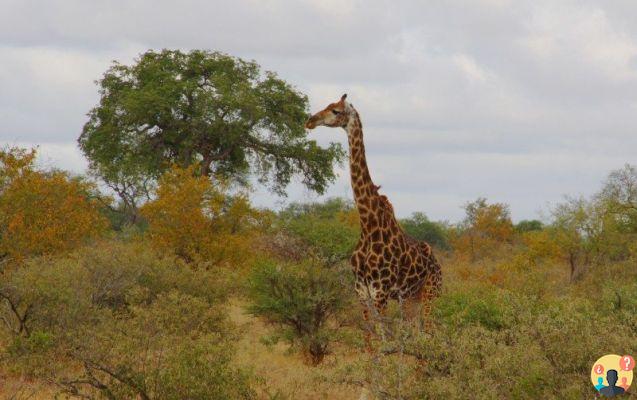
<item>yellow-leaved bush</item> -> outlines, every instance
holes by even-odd
[[[33,256],[54,255],[66,252],[97,237],[107,229],[107,220],[99,213],[99,206],[89,195],[95,189],[93,185],[80,179],[71,178],[66,172],[38,170],[35,165],[36,151],[17,148],[0,149],[0,255],[11,264],[18,264],[26,258]]]
[[[194,262],[206,265],[218,265],[223,264],[236,266],[245,264],[253,255],[251,244],[254,236],[258,234],[259,212],[251,207],[247,197],[243,194],[227,195],[226,186],[222,184],[215,186],[208,177],[195,175],[196,165],[188,168],[171,167],[160,179],[155,199],[142,206],[141,212],[148,222],[147,234],[151,242],[158,250],[170,252],[189,262]]]
[[[453,235],[451,239],[453,248],[458,256],[467,257],[473,261],[494,255],[501,246],[512,242],[514,235],[513,225],[511,221],[508,206],[500,203],[488,204],[485,199],[478,199],[476,202],[467,204],[465,207],[467,214],[464,222],[464,226]]]

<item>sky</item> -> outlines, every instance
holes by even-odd
[[[81,0],[41,1],[0,0],[0,145],[39,146],[41,164],[82,173],[88,165],[75,144],[89,111],[100,99],[95,83],[114,60],[130,65],[146,49],[212,49],[257,62],[266,70],[271,70],[309,96],[312,111],[319,110],[345,93],[359,112],[364,126],[368,161],[373,180],[391,200],[399,217],[419,210],[435,220],[459,221],[463,215],[462,205],[479,197],[509,204],[514,220],[537,218],[566,195],[587,196],[597,191],[610,171],[637,160],[637,3],[633,0],[596,1],[492,0],[453,1],[299,0],[166,1],[162,0],[91,1]],[[281,207],[292,201],[322,200],[296,183],[290,186],[287,199],[278,198],[258,186],[252,196],[257,206]],[[352,197],[346,164],[325,196]],[[309,134],[320,143],[338,142],[348,145],[344,131],[320,127]]]

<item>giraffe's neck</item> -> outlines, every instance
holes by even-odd
[[[345,128],[347,132],[349,147],[349,154],[351,181],[355,201],[361,220],[361,226],[364,231],[366,230],[366,222],[375,214],[373,209],[379,207],[377,188],[372,181],[367,165],[363,137],[362,125],[358,113],[353,109],[353,114]]]

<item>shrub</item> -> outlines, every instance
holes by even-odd
[[[459,253],[468,256],[473,261],[491,256],[504,244],[508,244],[512,242],[513,236],[513,225],[511,221],[508,205],[500,203],[488,204],[485,198],[480,198],[465,205],[466,216],[452,241],[452,247]]]
[[[350,381],[362,382],[379,398],[428,399],[491,399],[495,398],[518,399],[569,399],[592,398],[597,394],[590,383],[590,369],[596,358],[608,353],[631,354],[637,347],[633,299],[626,299],[619,310],[612,300],[634,291],[635,283],[633,274],[604,282],[592,277],[596,290],[585,281],[570,291],[565,291],[563,286],[555,287],[551,295],[543,298],[521,292],[490,288],[483,283],[453,281],[434,305],[434,328],[424,334],[409,323],[392,320],[384,324],[387,331],[377,354],[343,372]]]
[[[245,263],[251,255],[250,236],[254,235],[258,213],[251,208],[246,197],[241,195],[229,196],[223,192],[223,187],[214,187],[208,177],[195,175],[195,166],[185,169],[174,167],[163,175],[160,180],[156,199],[142,206],[141,212],[148,222],[148,235],[155,248],[172,253],[189,262],[201,262],[214,265],[223,263],[234,265]]]
[[[251,398],[254,394],[249,388],[247,375],[229,365],[232,350],[230,346],[228,324],[219,309],[202,299],[172,291],[161,295],[148,307],[133,307],[129,318],[107,318],[86,332],[73,338],[71,355],[83,364],[83,375],[60,379],[59,383],[67,393],[98,393],[105,398],[127,399],[132,398],[185,399],[206,399]]]
[[[161,257],[139,243],[126,244],[106,242],[94,247],[81,249],[64,258],[31,260],[21,268],[4,277],[3,290],[17,311],[13,311],[7,300],[2,304],[3,319],[13,338],[4,362],[16,373],[55,382],[66,394],[91,398],[127,399],[131,398],[192,399],[251,398],[250,375],[231,366],[233,328],[220,305],[224,292],[216,273],[205,270],[191,269],[171,257]]]
[[[430,221],[424,213],[416,212],[411,215],[411,217],[403,219],[400,222],[405,232],[417,240],[421,240],[441,249],[449,249],[447,234],[444,227],[439,223]]]
[[[335,263],[349,258],[360,234],[358,216],[357,212],[351,203],[339,198],[335,198],[322,203],[300,204],[296,203],[291,205],[285,210],[280,213],[280,223],[283,229],[290,234],[300,238],[320,256],[329,263]]]
[[[311,261],[296,265],[277,264],[270,262],[263,262],[257,265],[249,281],[249,287],[252,304],[249,309],[252,314],[264,317],[279,327],[278,334],[303,351],[313,365],[320,363],[329,351],[330,342],[336,338],[337,330],[330,326],[329,320],[345,307],[349,299],[347,287],[339,275],[343,273],[335,268],[328,268]]]
[[[503,328],[511,323],[511,315],[507,315],[509,310],[507,310],[505,301],[506,293],[494,293],[493,289],[487,291],[483,289],[472,288],[461,292],[451,293],[442,296],[437,302],[435,313],[442,319],[442,323],[453,326],[464,326],[472,324],[478,324],[489,330],[498,330]]]
[[[37,170],[34,163],[37,152],[14,148],[0,151],[0,254],[12,264],[19,264],[28,257],[59,254],[73,249],[99,236],[107,226],[107,220],[99,213],[99,205],[91,198],[95,188],[89,183],[77,178],[71,178],[66,172]]]

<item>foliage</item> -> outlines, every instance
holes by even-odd
[[[312,364],[319,364],[329,351],[330,342],[335,339],[337,331],[328,324],[329,319],[346,307],[349,298],[347,294],[349,289],[338,275],[343,272],[332,268],[327,268],[315,262],[308,262],[297,265],[280,265],[270,262],[262,262],[256,267],[249,281],[249,288],[252,304],[249,309],[252,314],[264,317],[279,327],[278,333],[292,344],[301,348]]]
[[[606,206],[609,212],[613,214],[619,224],[621,229],[626,232],[637,233],[637,167],[626,164],[623,169],[616,170],[610,173],[598,197]]]
[[[535,279],[545,282],[549,295],[540,297],[529,291],[519,290],[507,280],[502,287],[487,280],[489,265],[472,264],[471,269],[480,269],[485,279],[458,279],[457,265],[448,265],[446,290],[436,302],[433,311],[433,329],[425,333],[396,315],[390,321],[381,321],[385,333],[375,355],[342,371],[350,381],[361,382],[378,398],[427,399],[491,399],[495,398],[528,399],[575,399],[595,397],[595,390],[590,383],[590,369],[595,359],[607,353],[629,354],[637,349],[637,325],[631,313],[635,305],[628,293],[636,287],[637,276],[628,264],[604,271],[596,271],[579,282],[569,291],[563,290],[568,277],[553,277],[547,282],[543,270],[539,268],[524,271],[523,284]],[[510,265],[507,269],[514,272],[518,267]],[[617,297],[622,299],[619,309]]]
[[[140,55],[135,64],[128,66],[115,62],[98,82],[101,97],[99,105],[93,108],[78,140],[81,149],[89,160],[92,171],[103,179],[133,210],[148,195],[154,181],[173,163],[184,168],[197,163],[203,176],[221,176],[229,181],[247,185],[249,174],[254,173],[262,183],[268,183],[275,192],[282,193],[294,175],[300,175],[304,184],[310,189],[322,193],[334,178],[333,165],[345,155],[339,145],[333,144],[326,149],[319,147],[314,140],[307,140],[304,124],[307,117],[307,97],[271,72],[262,73],[258,64],[217,52],[195,50],[185,53],[178,50],[164,50],[157,52],[150,50]]]
[[[571,279],[574,279],[579,268],[590,265],[597,254],[598,246],[602,227],[599,215],[595,213],[595,204],[581,199],[569,199],[565,202],[556,206],[552,211],[554,220],[551,231],[552,235],[551,242],[555,244],[554,248],[557,250],[557,255],[569,263]]]
[[[85,371],[79,378],[75,377],[59,380],[66,393],[72,393],[98,389],[106,399],[110,396],[121,399],[137,397],[147,399],[207,399],[252,398],[252,393],[247,387],[246,377],[229,366],[231,349],[228,345],[225,323],[218,310],[202,299],[172,291],[159,295],[153,303],[146,307],[132,307],[130,317],[123,319],[105,319],[87,331],[87,335],[74,338],[72,356],[81,361]],[[96,338],[100,346],[96,347]]]
[[[533,235],[526,235],[525,239],[530,251],[536,256],[542,254],[546,257],[561,259],[569,265],[571,280],[575,279],[591,267],[612,261],[622,261],[636,253],[635,239],[637,235],[637,227],[635,223],[637,204],[637,173],[634,167],[627,165],[622,169],[611,172],[600,192],[588,199],[582,198],[568,198],[563,202],[556,205],[551,210],[552,222],[544,231]]]
[[[611,172],[606,180],[602,189],[595,197],[595,201],[604,209],[607,243],[613,244],[607,250],[607,255],[614,259],[620,259],[627,254],[637,254],[637,167],[626,164],[623,168]]]
[[[258,213],[252,209],[246,196],[241,194],[230,196],[224,193],[224,187],[214,186],[207,177],[193,175],[195,165],[184,169],[174,167],[166,172],[160,179],[156,199],[144,205],[141,211],[148,223],[147,233],[155,247],[161,250],[170,252],[189,262],[203,262],[214,265],[227,262],[232,265],[243,264],[251,256],[250,236],[255,235]]]
[[[522,220],[516,224],[514,228],[517,233],[523,233],[536,231],[540,231],[544,228],[544,224],[538,220]]]
[[[455,250],[462,254],[468,255],[472,261],[489,256],[496,249],[501,245],[510,243],[513,238],[513,225],[511,221],[509,208],[506,204],[498,203],[490,204],[483,198],[478,198],[475,202],[466,203],[465,208],[466,216],[457,234],[452,243]]]
[[[347,259],[359,234],[357,213],[350,203],[336,198],[323,203],[295,204],[280,212],[253,210],[245,194],[230,195],[224,180],[198,176],[198,165],[168,168],[157,183],[156,198],[141,208],[149,227],[128,243],[96,238],[105,230],[103,198],[91,184],[59,171],[43,171],[34,167],[35,151],[10,149],[0,152],[0,212],[3,249],[12,249],[11,261],[20,260],[20,268],[5,268],[0,275],[0,369],[3,380],[54,385],[62,398],[220,399],[256,397],[253,375],[241,369],[246,361],[263,377],[260,382],[272,396],[284,396],[279,375],[295,367],[305,396],[319,385],[331,386],[324,398],[349,398],[362,384],[378,398],[444,399],[582,399],[597,395],[589,381],[592,362],[607,353],[632,354],[637,353],[637,292],[635,205],[637,174],[631,165],[610,174],[601,191],[589,198],[570,198],[552,207],[546,226],[536,220],[512,224],[507,206],[480,199],[466,206],[467,217],[461,224],[448,228],[431,222],[421,213],[401,222],[409,233],[434,243],[448,237],[453,249],[443,255],[444,288],[431,313],[432,327],[423,332],[393,302],[384,316],[373,315],[377,352],[370,355],[362,351],[362,331]],[[245,338],[235,347],[239,332],[227,317],[224,306],[234,270],[226,268],[199,268],[206,263],[250,266],[257,259],[245,290],[251,301],[249,312],[271,323],[264,332],[256,322],[241,324]],[[251,335],[270,335],[271,341],[285,339],[313,365],[321,363],[329,352],[337,355],[309,374],[295,357],[273,358],[278,348],[268,347],[270,359],[283,365],[254,361]],[[17,214],[26,216],[29,223],[8,225]],[[335,374],[331,379],[317,379],[316,374]],[[44,232],[61,232],[52,240]],[[9,395],[0,387],[0,397]],[[306,398],[295,393],[290,398]]]
[[[418,240],[424,241],[436,247],[443,249],[448,249],[449,245],[445,227],[438,223],[429,220],[425,214],[420,212],[416,212],[411,215],[411,217],[400,220],[401,225],[407,234]]]
[[[19,310],[28,309],[27,332],[9,332],[14,338],[6,360],[14,371],[55,382],[61,391],[70,395],[114,399],[142,398],[149,399],[219,399],[252,397],[248,376],[231,365],[233,329],[219,305],[223,295],[219,278],[205,271],[192,270],[170,258],[161,258],[141,244],[105,243],[96,247],[83,249],[66,258],[54,260],[34,260],[7,277],[4,286],[10,288],[11,299]],[[12,312],[3,304],[4,322]]]
[[[319,255],[329,263],[333,263],[348,259],[360,235],[358,216],[357,211],[350,202],[339,198],[334,198],[321,203],[293,203],[280,213],[279,218],[283,230],[299,238]]]
[[[99,212],[99,204],[92,198],[95,189],[90,183],[77,178],[71,178],[67,173],[60,171],[40,171],[34,164],[37,151],[13,148],[0,151],[0,254],[11,263],[16,264],[31,256],[58,254],[70,250],[99,236],[106,227],[106,222]]]
[[[615,213],[610,207],[610,203],[614,200],[607,198],[601,200],[599,196],[588,200],[582,198],[574,199],[568,199],[564,202],[555,206],[552,211],[554,220],[551,229],[553,233],[552,241],[557,247],[559,256],[568,261],[573,279],[580,273],[582,268],[588,268],[609,261],[618,261],[628,258],[633,252],[635,234],[625,228],[625,216]]]

